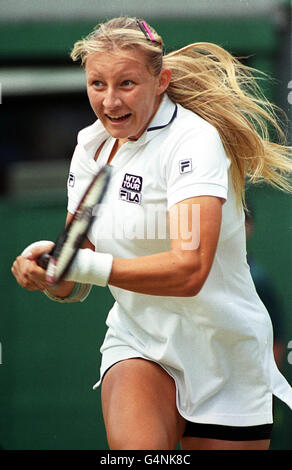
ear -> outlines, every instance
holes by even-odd
[[[165,68],[161,70],[159,77],[158,83],[157,94],[160,95],[166,91],[171,80],[172,73],[170,69],[167,69]]]

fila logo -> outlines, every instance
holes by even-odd
[[[179,163],[180,173],[182,174],[193,171],[192,170],[192,160],[191,158],[189,159],[185,159],[180,161]]]
[[[141,202],[141,193],[143,181],[143,177],[126,173],[123,180],[122,185],[120,189],[119,196],[120,199],[125,201],[140,204]]]
[[[130,191],[120,188],[120,192],[119,195],[120,199],[128,202],[140,204],[141,202],[141,194],[133,191]]]
[[[70,172],[69,175],[68,180],[68,184],[70,187],[74,187],[75,183],[75,178],[74,174]]]

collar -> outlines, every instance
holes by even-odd
[[[177,115],[177,105],[170,100],[166,94],[165,94],[157,111],[150,124],[150,126],[146,132],[157,131],[164,128],[168,126],[173,122]]]
[[[132,145],[133,144],[141,145],[149,141],[153,138],[157,136],[157,134],[167,127],[173,122],[177,115],[177,111],[178,109],[177,104],[173,103],[165,93],[157,111],[149,125],[147,129],[141,136],[137,141],[132,141]]]
[[[132,145],[141,145],[147,142],[153,138],[165,128],[169,126],[174,120],[176,118],[178,109],[177,104],[173,103],[165,93],[158,109],[146,131],[141,136],[137,141],[128,141]],[[99,120],[96,120],[92,125],[80,131],[78,137],[78,143],[87,148],[108,138],[110,135],[104,128]]]

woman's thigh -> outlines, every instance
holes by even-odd
[[[154,362],[138,358],[134,358],[118,362],[108,370],[103,379],[101,392],[103,413],[109,446],[111,450],[134,449],[174,449],[184,432],[185,421],[178,413],[176,405],[176,389],[174,381],[166,371]]]

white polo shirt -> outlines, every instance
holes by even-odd
[[[107,318],[108,329],[102,348],[101,377],[95,388],[99,385],[104,372],[117,361],[133,357],[141,357],[159,363],[175,380],[177,391],[177,407],[182,416],[193,422],[243,426],[272,423],[272,393],[276,395],[292,408],[292,389],[276,367],[273,355],[273,336],[270,318],[255,289],[246,260],[246,244],[243,209],[237,207],[229,170],[230,164],[216,129],[197,115],[172,102],[165,96],[149,127],[137,141],[125,143],[112,160],[113,175],[98,217],[91,227],[89,238],[97,251],[110,253],[115,257],[131,258],[166,251],[170,248],[167,215],[169,208],[190,197],[208,195],[225,199],[219,241],[210,274],[198,295],[191,297],[151,296],[109,286],[115,302]],[[98,169],[106,163],[115,141],[105,130],[100,122],[95,123],[79,132],[77,146],[72,159],[68,184],[68,211],[73,213],[83,192]],[[95,151],[105,141],[98,159],[94,161]]]

